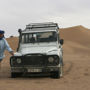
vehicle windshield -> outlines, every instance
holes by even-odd
[[[37,43],[42,42],[40,43],[47,42],[53,42],[57,41],[57,34],[54,30],[53,32],[38,32],[30,33],[26,33],[22,34],[21,41],[21,43]]]

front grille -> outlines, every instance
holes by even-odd
[[[11,57],[10,62],[11,66],[13,66],[17,67],[18,65],[18,67],[25,66],[33,66],[31,67],[40,66],[38,67],[43,66],[52,66],[53,65],[54,66],[59,64],[59,57],[55,55],[49,55],[51,56],[43,55],[25,55],[27,56],[17,57]],[[55,59],[53,63],[51,63],[48,61],[48,57],[54,57],[54,59]],[[18,63],[17,59],[21,59],[21,63]],[[55,62],[56,61],[58,62]]]
[[[22,61],[23,65],[28,65],[37,66],[41,66],[45,65],[46,61],[46,57],[42,56],[26,56],[22,58]]]

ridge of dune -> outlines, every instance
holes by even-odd
[[[63,29],[80,29],[85,30],[89,30],[89,29],[81,25],[76,26],[64,28],[60,28]]]
[[[78,43],[87,47],[90,47],[90,40],[89,42],[90,38],[90,30],[80,25],[80,26],[71,27],[67,28],[60,29],[60,34],[62,38],[66,41],[70,41]]]

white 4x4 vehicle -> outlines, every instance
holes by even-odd
[[[60,78],[62,76],[63,68],[63,53],[62,49],[63,39],[60,39],[59,31],[59,27],[58,27],[57,23],[31,23],[33,24],[26,25],[26,26],[25,30],[23,30],[19,29],[19,42],[18,46],[17,51],[10,59],[11,71],[11,77],[14,78],[21,75],[21,74],[26,73],[50,73],[51,76],[55,78]]]

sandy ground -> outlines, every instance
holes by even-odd
[[[73,42],[69,40],[70,41],[65,41],[65,43],[63,47],[64,49],[64,76],[62,78],[58,79],[53,79],[49,77],[27,77],[13,78],[15,79],[10,78],[10,69],[9,60],[10,54],[7,52],[5,52],[6,56],[2,63],[2,68],[0,72],[0,90],[90,90],[90,53],[89,55],[90,51],[90,47],[87,47],[82,44],[74,42]],[[13,49],[14,49],[15,52],[17,45],[18,44],[16,44],[18,40],[16,39],[18,38],[10,38],[12,39],[8,39],[8,41]]]

